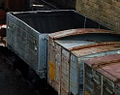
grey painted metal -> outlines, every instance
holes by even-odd
[[[44,11],[40,10],[42,11],[35,11],[19,12],[15,12],[7,13],[7,47],[11,49],[17,54],[27,63],[38,73],[41,78],[46,78],[46,74],[47,54],[47,35],[50,33],[56,32],[57,31],[75,28],[106,28],[101,25],[81,15],[75,11],[71,10],[48,10]],[[86,23],[84,22],[87,21]]]

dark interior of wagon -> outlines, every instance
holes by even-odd
[[[83,28],[96,28],[109,29],[101,25],[94,21],[93,21],[78,13],[73,11],[45,11],[43,12],[37,11],[35,12],[26,12],[14,14],[17,17],[33,28],[37,30],[38,32],[43,33],[51,33],[59,31],[68,29]]]

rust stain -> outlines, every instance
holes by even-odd
[[[113,60],[108,62],[104,62],[106,61],[96,64],[92,64],[92,66],[94,69],[101,68],[108,65],[113,64],[117,64],[115,63],[120,62],[120,59],[116,60]]]
[[[99,57],[92,58],[85,61],[85,63],[86,63],[93,68],[96,68],[94,69],[99,68],[109,65],[110,64],[111,64],[120,62],[120,54],[114,54],[110,55],[107,55]]]
[[[119,41],[117,44],[117,42],[113,43],[112,41],[111,45],[109,42],[109,44],[105,44],[97,45],[93,44],[92,46],[85,46],[87,47],[81,46],[83,47],[78,49],[77,47],[77,50],[74,50],[70,52],[72,53],[77,56],[78,56],[78,57],[87,55],[96,53],[108,51],[115,50],[119,50],[120,48],[115,47],[118,46],[120,46],[120,45]]]
[[[51,60],[49,63],[49,78],[50,80],[54,80],[55,76],[55,66]]]
[[[105,71],[101,69],[97,69],[98,72],[105,76],[109,79],[113,80],[114,82],[117,81],[115,77]]]
[[[114,81],[114,83],[120,83],[120,67],[119,69],[120,65],[120,62],[119,62],[115,64],[111,64],[107,66],[102,67],[101,70],[98,71],[100,72],[105,76],[109,78],[109,79]]]
[[[101,43],[89,44],[91,45],[78,46],[68,49],[71,51],[83,49],[88,48],[95,47],[102,46],[115,45],[117,44],[117,46],[120,46],[120,42],[99,42]]]
[[[78,29],[71,29],[57,32],[50,34],[49,35],[50,38],[54,39],[58,39],[64,37],[76,35],[80,34],[93,33],[114,33],[112,31],[101,29],[87,28],[82,28]]]

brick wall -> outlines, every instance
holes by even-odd
[[[120,33],[119,29],[120,31],[120,0],[77,0],[76,3],[76,10],[80,12],[82,14],[100,23],[109,28],[113,30],[117,33]]]

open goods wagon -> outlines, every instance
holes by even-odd
[[[84,85],[85,91],[85,95],[120,95],[120,54],[114,54],[112,55],[105,55],[101,57],[98,57],[87,60],[84,62],[85,72],[85,80],[84,78],[85,87]]]
[[[72,30],[67,30],[55,33],[53,33],[49,35],[48,50],[48,81],[51,86],[57,91],[59,95],[84,95],[84,81],[83,83],[84,77],[84,66],[83,61],[87,59],[93,58],[97,56],[101,56],[113,54],[118,54],[120,51],[120,35],[115,34],[111,34],[110,31],[108,31],[101,29],[70,29]]]
[[[13,51],[21,58],[33,68],[40,77],[42,80],[42,78],[46,78],[47,66],[48,46],[48,34],[56,32],[62,30],[77,28],[99,28],[108,29],[103,26],[81,15],[75,11],[71,10],[47,10],[45,11],[38,11],[20,12],[15,12],[7,13],[7,47]]]

